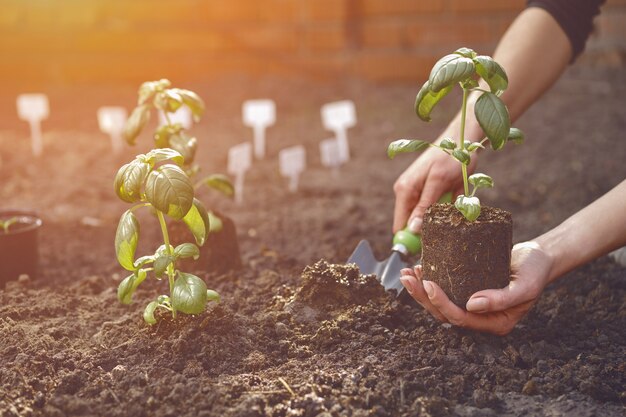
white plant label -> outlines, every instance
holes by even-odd
[[[295,193],[298,189],[299,177],[306,167],[306,149],[301,145],[299,145],[283,149],[279,153],[279,168],[282,176],[289,178],[289,190]]]
[[[322,121],[325,128],[334,132],[338,141],[339,149],[339,153],[342,163],[348,162],[350,157],[349,146],[347,136],[347,130],[356,125],[356,112],[354,102],[350,100],[344,100],[325,104],[321,107],[321,113]]]
[[[252,127],[254,132],[254,151],[256,159],[263,159],[265,156],[265,132],[266,128],[274,124],[276,120],[276,108],[274,100],[264,99],[250,100],[244,102],[242,108],[243,123],[247,126]]]
[[[97,112],[97,116],[100,130],[104,133],[110,135],[113,152],[118,153],[123,149],[123,141],[122,136],[127,118],[127,112],[124,107],[114,106],[105,106],[99,108]]]
[[[175,112],[171,113],[167,112],[167,119],[166,117],[163,111],[159,111],[159,122],[161,126],[169,124],[168,119],[173,124],[180,123],[185,130],[190,129],[193,125],[193,116],[191,110],[186,106],[182,106]]]
[[[228,152],[228,168],[227,166],[228,173],[235,177],[235,201],[237,204],[241,204],[243,200],[243,193],[244,177],[247,170],[251,167],[252,159],[252,148],[250,142],[246,142],[230,148]]]
[[[19,118],[29,122],[31,131],[31,141],[33,153],[36,157],[40,156],[43,151],[43,145],[41,131],[41,121],[48,118],[49,114],[49,104],[48,97],[44,94],[22,94],[17,97],[17,109]]]
[[[339,146],[338,142],[336,138],[331,138],[322,141],[319,146],[320,150],[320,158],[322,165],[333,170],[336,175],[338,169],[342,163],[342,159],[339,153]]]

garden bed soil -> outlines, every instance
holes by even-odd
[[[331,84],[293,79],[255,80],[236,78],[183,86],[197,91],[207,102],[207,117],[193,130],[199,139],[199,161],[206,173],[225,171],[227,149],[253,135],[240,123],[240,102],[251,97],[272,97],[278,103],[278,123],[267,131],[267,160],[257,161],[247,176],[244,204],[240,206],[204,189],[200,197],[207,207],[223,211],[236,222],[243,267],[231,272],[196,271],[223,299],[196,317],[181,315],[175,322],[164,316],[151,328],[142,321],[143,306],[167,288],[151,278],[141,285],[130,306],[118,303],[115,289],[125,274],[114,257],[113,240],[118,218],[128,205],[116,199],[111,186],[117,167],[150,148],[149,134],[139,138],[139,146],[111,156],[108,138],[96,131],[95,113],[99,105],[122,104],[129,108],[135,103],[136,86],[50,91],[51,119],[43,123],[45,154],[36,161],[30,156],[26,125],[12,118],[15,96],[8,90],[0,101],[0,159],[0,199],[6,207],[33,208],[45,218],[41,236],[41,273],[38,279],[20,278],[0,292],[0,416],[514,416],[621,416],[625,413],[626,269],[605,257],[575,271],[548,288],[528,315],[506,338],[482,334],[440,324],[409,299],[385,292],[375,281],[344,262],[360,239],[369,238],[380,257],[387,256],[390,245],[394,180],[412,158],[385,159],[385,146],[399,137],[432,138],[454,110],[444,105],[434,117],[440,124],[424,125],[411,112],[418,85],[373,85],[357,82]],[[527,132],[526,144],[483,155],[480,170],[494,177],[497,187],[480,194],[483,203],[510,211],[515,219],[513,241],[523,241],[551,228],[626,178],[623,110],[626,82],[624,69],[572,68],[551,92],[516,124]],[[319,105],[342,98],[355,99],[360,124],[349,132],[353,159],[336,175],[321,168],[317,155],[319,141],[330,135],[320,127]],[[297,193],[288,193],[286,180],[278,176],[276,156],[281,148],[302,143],[308,151],[308,166]],[[149,213],[138,213],[143,230],[138,254],[153,250],[159,239],[158,226]]]

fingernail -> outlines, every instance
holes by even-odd
[[[488,305],[489,303],[487,298],[485,297],[476,297],[478,298],[473,298],[467,301],[466,308],[468,311],[475,312],[479,313],[487,311]]]
[[[409,230],[413,233],[419,233],[421,230],[422,222],[423,222],[421,218],[416,217],[412,219],[411,219],[409,223]]]
[[[415,288],[411,279],[407,277],[401,277],[400,280],[403,285],[408,292],[412,295],[415,293]]]
[[[429,298],[432,298],[434,295],[434,289],[433,285],[430,281],[426,280],[422,280],[423,286]]]

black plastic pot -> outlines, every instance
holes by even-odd
[[[28,274],[32,279],[36,278],[38,271],[38,233],[39,229],[42,225],[42,221],[35,213],[18,210],[0,210],[0,220],[4,221],[15,217],[17,221],[8,227],[7,231],[0,227],[0,288],[4,288],[8,281],[17,279],[21,274]]]

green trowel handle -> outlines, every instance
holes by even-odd
[[[406,228],[397,232],[394,236],[393,240],[393,244],[396,245],[401,244],[406,248],[410,255],[414,255],[421,251],[422,246],[421,235],[412,233],[407,226]]]
[[[422,245],[421,235],[412,233],[407,226],[402,230],[399,231],[394,235],[393,242],[394,245],[400,244],[404,246],[407,250],[410,255],[414,255],[421,251]],[[441,196],[438,202],[441,203],[447,203],[451,202],[452,197],[452,193],[448,192]]]

